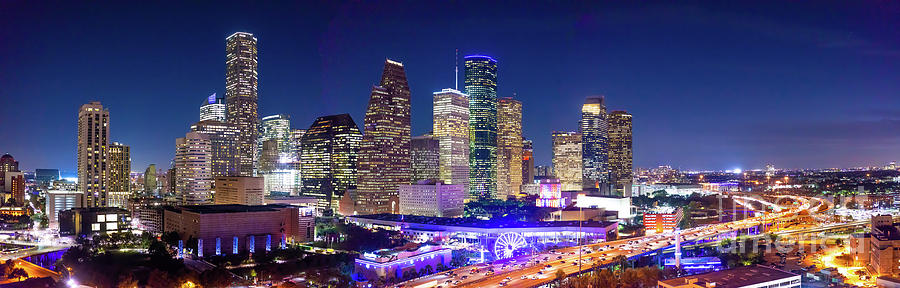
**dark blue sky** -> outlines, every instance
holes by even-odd
[[[537,164],[550,164],[550,131],[576,130],[582,101],[587,95],[606,94],[609,110],[625,109],[634,115],[634,157],[636,166],[670,165],[692,169],[758,168],[769,162],[781,167],[843,167],[881,164],[900,158],[900,16],[900,3],[893,1],[779,1],[654,3],[645,1],[602,5],[524,5],[525,1],[308,2],[277,5],[266,0],[227,4],[201,1],[155,3],[2,1],[0,11],[0,151],[14,154],[24,169],[47,168],[75,169],[77,107],[91,100],[100,100],[111,112],[111,139],[132,146],[133,171],[141,171],[150,163],[167,166],[174,153],[174,139],[183,135],[197,118],[198,105],[209,93],[224,93],[224,37],[236,31],[252,32],[259,38],[259,115],[291,114],[293,128],[306,128],[319,115],[349,113],[361,124],[371,85],[378,82],[385,57],[404,62],[412,92],[413,134],[423,134],[431,129],[431,92],[453,86],[454,48],[462,55],[479,53],[494,56],[499,62],[499,96],[517,95],[524,103],[524,135],[534,141]]]

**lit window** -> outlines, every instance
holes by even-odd
[[[106,222],[105,217],[105,215],[99,214],[101,215],[97,215],[97,222]]]
[[[92,225],[92,231],[100,231],[101,226],[100,225],[99,223],[95,223],[93,224]]]
[[[110,223],[106,223],[106,230],[116,230],[118,229],[117,224],[118,223],[112,222],[108,222]]]

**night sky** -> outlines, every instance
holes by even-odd
[[[524,136],[534,141],[537,164],[550,164],[552,130],[576,130],[584,97],[604,93],[609,110],[626,110],[634,115],[634,166],[647,167],[665,164],[686,169],[760,168],[770,162],[781,168],[813,168],[882,165],[900,156],[900,1],[779,1],[654,3],[645,1],[599,5],[522,5],[525,1],[496,2],[468,1],[361,2],[335,3],[330,1],[278,5],[264,1],[228,4],[211,1],[151,3],[92,2],[80,5],[69,2],[1,1],[0,6],[0,152],[12,153],[24,169],[55,168],[72,171],[76,165],[76,115],[80,105],[96,99],[111,111],[111,139],[131,146],[133,171],[142,171],[150,162],[166,168],[174,154],[174,143],[198,118],[198,107],[209,93],[224,93],[225,37],[238,30],[254,33],[259,40],[259,115],[291,114],[293,128],[307,128],[317,116],[349,112],[361,124],[372,84],[378,83],[385,57],[404,62],[412,92],[412,129],[415,136],[431,131],[432,92],[454,86],[454,48],[462,55],[487,54],[499,60],[499,96],[516,95],[524,104]]]

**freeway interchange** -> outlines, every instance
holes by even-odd
[[[553,250],[480,264],[463,267],[418,278],[397,284],[395,287],[433,288],[460,287],[537,287],[556,280],[557,269],[568,275],[575,275],[596,265],[600,266],[613,263],[617,256],[632,257],[672,246],[675,242],[675,233],[669,233],[590,244]],[[818,198],[797,196],[786,196],[796,200],[791,202],[792,207],[782,207],[764,200],[742,197],[746,201],[756,201],[773,207],[775,211],[782,211],[737,221],[703,226],[680,231],[681,242],[686,242],[710,238],[722,234],[794,217],[805,211],[812,213],[830,208],[831,205]]]

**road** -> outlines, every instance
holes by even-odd
[[[656,235],[583,245],[549,251],[534,255],[521,256],[511,259],[496,261],[492,263],[464,267],[415,279],[398,284],[397,287],[413,287],[417,288],[434,287],[536,287],[554,281],[557,269],[568,275],[572,275],[596,265],[604,265],[612,263],[616,256],[633,257],[648,252],[674,245],[674,232]],[[682,242],[704,239],[732,231],[751,228],[762,223],[767,223],[795,216],[802,211],[818,211],[822,209],[822,205],[831,206],[822,200],[806,197],[795,197],[800,204],[784,211],[738,221],[704,226],[681,231]],[[580,257],[582,264],[578,264]],[[580,248],[582,253],[578,253]]]

